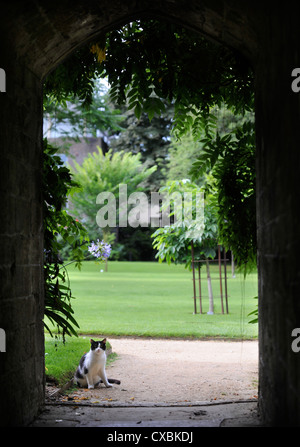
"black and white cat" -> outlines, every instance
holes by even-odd
[[[105,368],[106,362],[106,338],[101,341],[95,341],[92,339],[90,340],[91,346],[90,351],[82,356],[77,369],[75,373],[74,380],[79,386],[84,387],[93,388],[101,382],[103,382],[106,387],[113,387],[112,383],[120,384],[120,381],[113,379],[107,379]]]

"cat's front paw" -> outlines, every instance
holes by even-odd
[[[113,384],[109,383],[107,383],[106,386],[108,388],[113,387]]]
[[[88,385],[88,389],[94,389],[94,385]]]

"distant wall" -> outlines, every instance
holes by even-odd
[[[101,137],[97,138],[91,137],[85,138],[80,138],[79,142],[72,140],[67,140],[60,138],[48,138],[49,143],[60,147],[66,144],[70,145],[68,152],[68,163],[72,166],[74,166],[74,161],[81,165],[83,161],[88,155],[98,151],[97,147],[100,147],[102,150],[103,142]]]

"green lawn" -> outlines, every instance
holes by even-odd
[[[208,307],[208,299],[204,298],[203,307],[204,314],[193,314],[193,300],[192,273],[180,266],[143,262],[108,262],[108,272],[100,272],[104,267],[97,265],[92,261],[83,263],[81,272],[71,264],[68,269],[73,294],[76,298],[72,303],[75,313],[75,317],[80,326],[79,334],[127,335],[161,337],[191,337],[196,338],[206,337],[239,338],[248,339],[257,337],[257,324],[247,324],[251,317],[247,317],[248,313],[254,309],[257,301],[252,298],[257,296],[257,274],[249,274],[244,281],[243,275],[236,275],[236,279],[231,277],[231,268],[228,269],[229,314],[222,315],[219,294],[219,280],[213,279],[213,286],[215,297],[215,315],[207,315]],[[207,285],[203,280],[202,289],[207,296]],[[213,267],[213,278],[218,276],[217,268]],[[199,302],[197,306],[199,313]]]

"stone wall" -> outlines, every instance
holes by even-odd
[[[41,118],[42,110],[40,81],[11,55],[7,46],[8,58],[4,58],[2,53],[1,63],[6,72],[7,92],[0,94],[0,142],[1,152],[0,175],[0,195],[1,199],[0,238],[1,255],[0,278],[0,326],[6,333],[6,353],[0,353],[1,398],[0,403],[0,425],[23,425],[29,423],[36,415],[44,399],[44,360],[43,315],[43,271],[42,266],[43,250],[42,206],[41,183],[42,176],[41,139]]]
[[[256,73],[257,168],[258,183],[257,187],[259,282],[259,310],[260,326],[259,330],[260,360],[259,366],[260,406],[265,422],[271,425],[300,425],[300,353],[293,352],[291,345],[293,339],[291,335],[293,329],[300,326],[300,229],[299,220],[300,192],[299,184],[300,154],[300,94],[294,93],[291,88],[292,79],[291,74],[293,67],[300,67],[300,54],[299,49],[300,37],[298,21],[300,5],[285,9],[277,2],[260,23],[262,49]]]

